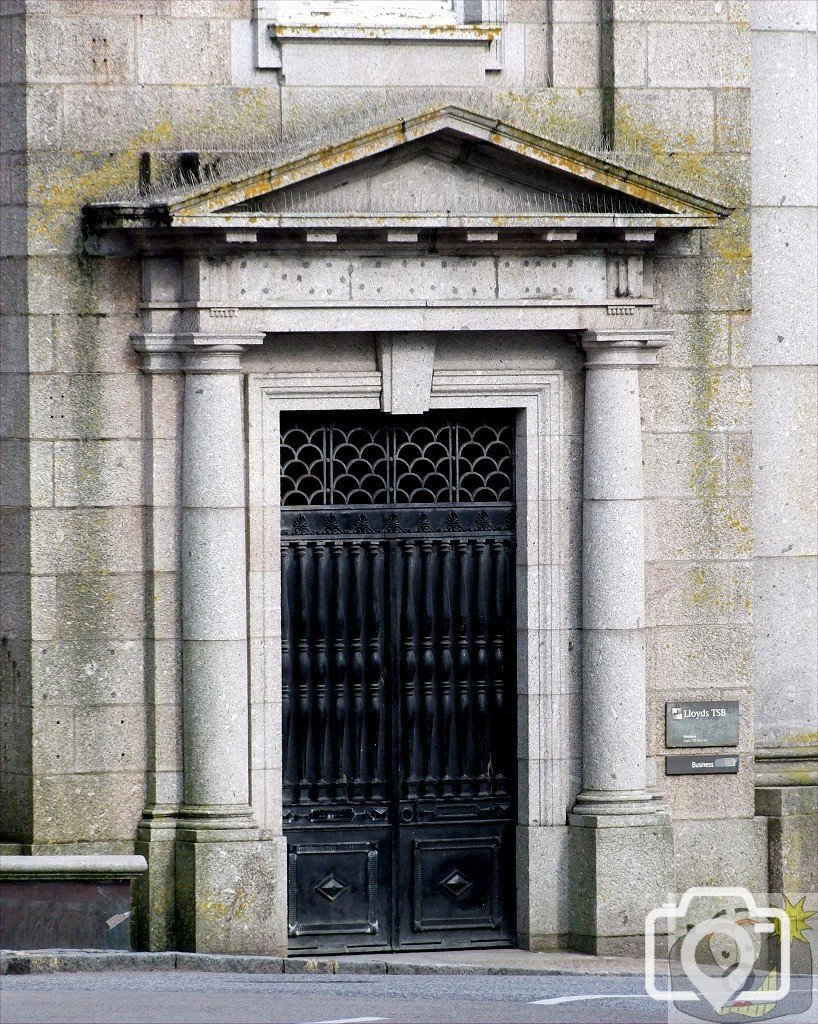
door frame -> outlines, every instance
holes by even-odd
[[[520,855],[530,847],[531,829],[564,825],[572,795],[572,762],[568,726],[577,695],[566,691],[563,637],[569,625],[563,614],[572,584],[571,562],[578,563],[566,548],[564,473],[570,439],[581,431],[581,423],[570,422],[564,431],[562,374],[558,370],[434,370],[430,400],[430,410],[514,409],[516,414],[517,551],[515,573],[517,686],[518,830],[517,911],[518,933],[530,919],[537,880],[520,868]],[[280,488],[280,414],[284,411],[373,411],[381,408],[382,376],[378,371],[248,373],[248,614],[250,674],[250,782],[252,806],[263,830],[282,835]],[[281,884],[276,890],[286,919],[287,886]]]

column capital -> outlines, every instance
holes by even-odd
[[[181,371],[201,373],[218,373],[241,372],[241,354],[249,347],[259,345],[263,342],[263,333],[248,335],[215,335],[196,332],[182,333],[143,333],[130,335],[133,347],[141,356],[141,369],[147,373],[172,373]]]
[[[581,333],[581,344],[587,356],[586,367],[595,368],[637,368],[643,366],[655,365],[659,350],[670,342],[673,336],[673,330],[647,327],[627,330],[586,330]]]

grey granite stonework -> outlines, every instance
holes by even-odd
[[[135,935],[141,949],[281,956],[287,951],[286,843],[282,830],[279,416],[285,410],[364,409],[396,413],[484,407],[517,410],[517,932],[522,947],[625,954],[638,946],[645,910],[692,884],[744,884],[754,890],[814,891],[816,726],[815,5],[801,1],[509,0],[499,25],[284,26],[267,0],[8,0],[0,5],[2,216],[0,395],[2,834],[4,854],[142,856]],[[739,700],[738,773],[718,776],[665,776],[665,702]]]

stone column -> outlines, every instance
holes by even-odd
[[[248,766],[248,721],[246,515],[242,379],[239,369],[240,346],[224,346],[185,354],[181,561],[182,569],[183,704],[184,794],[182,814],[187,822],[200,822],[209,829],[245,827],[251,823]]]
[[[585,332],[582,340],[588,359],[586,366],[583,488],[583,788],[568,819],[572,829],[572,882],[575,888],[572,944],[599,955],[632,952],[641,947],[645,913],[665,901],[674,888],[672,831],[667,810],[647,789],[646,764],[645,584],[644,496],[639,389],[640,368],[654,364],[658,349],[667,343],[670,332],[646,329],[642,331]]]
[[[285,881],[283,840],[263,837],[253,819],[249,803],[249,771],[245,441],[240,353],[250,339],[186,336],[182,463],[182,520],[181,543],[182,593],[184,786],[177,841],[176,866],[178,936],[181,948],[200,952],[281,953],[286,946],[280,903]]]

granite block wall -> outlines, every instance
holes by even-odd
[[[5,840],[39,850],[50,844],[129,849],[145,802],[173,805],[180,795],[178,522],[179,380],[170,375],[142,381],[128,335],[139,327],[140,271],[138,260],[89,256],[80,231],[80,207],[176,165],[181,153],[198,151],[217,173],[221,152],[273,143],[284,131],[310,137],[330,122],[448,101],[501,112],[509,119],[556,138],[606,132],[617,146],[645,148],[703,192],[737,207],[723,228],[660,245],[653,279],[659,323],[677,334],[642,382],[645,475],[647,488],[649,752],[653,783],[667,792],[678,828],[695,835],[698,821],[754,858],[760,841],[753,803],[752,745],[790,741],[816,713],[808,698],[810,620],[800,615],[816,564],[808,492],[814,327],[807,321],[810,281],[780,270],[788,241],[807,255],[814,222],[814,185],[805,156],[778,166],[778,133],[762,134],[750,165],[750,77],[761,76],[760,103],[804,83],[782,69],[808,66],[810,25],[801,22],[802,5],[618,0],[509,0],[503,69],[487,72],[483,49],[457,43],[283,42],[283,73],[255,66],[251,0],[118,0],[8,0],[3,6],[3,416],[3,591],[3,676]],[[663,705],[671,697],[742,700],[741,773],[719,779],[706,805],[689,780],[664,778]],[[708,844],[677,843],[679,879],[727,881],[730,872]],[[751,289],[769,312],[750,328]],[[762,685],[754,701],[766,724],[753,726],[753,671]],[[146,522],[146,503],[160,508],[155,529]],[[785,506],[771,497],[782,485],[794,496]],[[779,131],[800,139],[800,121]],[[790,646],[769,642],[786,628]],[[785,705],[776,694],[799,693]],[[78,801],[94,809],[78,817]]]

